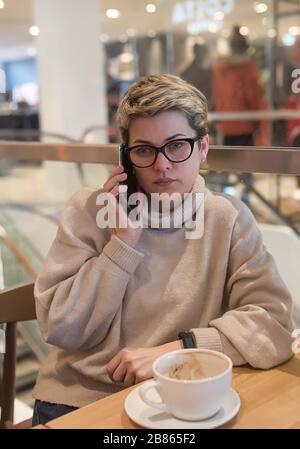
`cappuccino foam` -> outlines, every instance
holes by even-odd
[[[166,370],[165,375],[173,379],[182,380],[197,380],[206,378],[216,376],[220,374],[227,369],[228,363],[224,359],[216,355],[204,354],[199,355],[195,353],[192,354],[186,354],[178,358],[178,362],[173,364]]]
[[[172,367],[168,370],[167,375],[171,378],[177,379],[180,380],[193,380],[200,379],[205,377],[203,371],[202,365],[201,362],[197,361],[188,361],[190,362],[179,363],[175,365],[171,366]]]

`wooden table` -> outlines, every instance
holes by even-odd
[[[247,367],[238,367],[233,369],[233,387],[239,394],[241,401],[241,407],[237,416],[223,427],[230,428],[300,428],[300,353],[288,362],[273,369],[265,371],[257,370]],[[124,410],[124,401],[127,396],[136,386],[134,386],[98,401],[55,420],[48,422],[46,427],[51,429],[68,428],[136,429],[141,428],[130,420]]]

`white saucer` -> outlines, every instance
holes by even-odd
[[[197,421],[185,421],[174,417],[170,414],[149,406],[140,398],[139,391],[140,387],[136,387],[127,397],[124,404],[127,415],[136,423],[146,428],[155,429],[171,429],[175,428],[184,429],[209,429],[218,427],[227,422],[235,416],[239,410],[240,406],[240,397],[234,389],[230,388],[223,407],[219,411],[217,414],[205,420]],[[155,401],[159,401],[160,399],[157,392],[153,389],[148,392],[149,398]]]

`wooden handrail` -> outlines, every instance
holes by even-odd
[[[23,321],[32,320],[36,319],[36,315],[33,291],[34,287],[33,281],[28,283],[21,284],[11,288],[5,289],[0,292],[0,323],[11,323],[19,321]]]
[[[212,145],[209,150],[208,157],[203,169],[222,172],[239,172],[262,173],[269,173],[285,175],[300,175],[300,153],[299,149],[292,147],[264,147],[244,146],[228,147],[217,145]],[[83,163],[118,164],[118,145],[114,144],[95,145],[89,144],[57,144],[9,142],[0,141],[0,159],[14,160],[43,161],[54,161]]]

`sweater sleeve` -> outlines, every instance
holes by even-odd
[[[291,334],[293,327],[291,316],[292,301],[289,293],[280,276],[272,256],[266,250],[263,244],[262,237],[252,213],[242,202],[233,230],[228,267],[227,287],[224,299],[225,303],[225,312],[221,317],[210,322],[210,326],[219,331],[222,349],[230,356],[235,364],[240,364],[244,361],[256,368],[267,369],[284,362],[292,356],[292,339]]]
[[[104,230],[97,227],[95,214],[89,212],[87,205],[91,198],[86,191],[91,189],[85,189],[74,195],[66,204],[56,236],[48,254],[42,270],[35,283],[35,294],[37,317],[43,336],[47,342],[67,350],[73,351],[82,348],[86,349],[100,343],[105,338],[114,318],[122,304],[127,285],[131,275],[140,263],[144,256],[114,235],[107,237]]]

